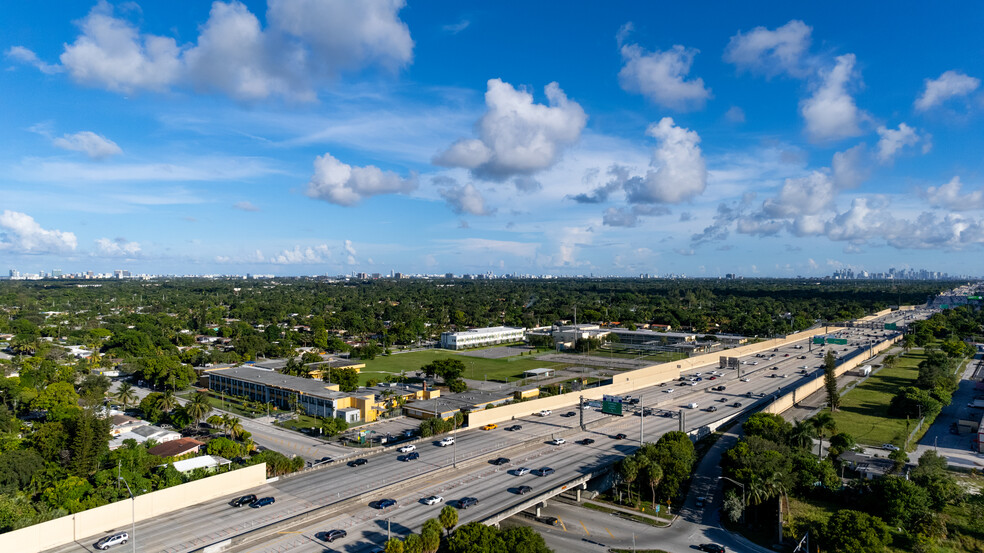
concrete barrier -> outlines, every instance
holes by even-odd
[[[228,472],[150,493],[137,496],[135,502],[127,499],[0,535],[0,550],[22,553],[33,553],[78,541],[87,540],[95,541],[103,534],[121,530],[128,531],[134,519],[139,522],[192,505],[228,495],[263,484],[266,480],[266,467],[263,463]]]

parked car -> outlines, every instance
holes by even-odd
[[[253,508],[260,508],[264,506],[274,504],[275,502],[275,497],[265,497],[252,502],[249,506]]]
[[[443,502],[444,498],[438,495],[433,495],[423,499],[423,502],[428,505],[434,505]]]
[[[106,550],[113,546],[121,544],[126,544],[129,538],[128,532],[120,532],[115,534],[105,537],[96,542],[95,547],[100,550]]]
[[[502,465],[506,464],[510,462],[510,459],[504,457],[500,457],[490,461],[491,464],[496,465]]]
[[[516,493],[520,495],[524,495],[528,493],[532,492],[532,487],[531,487],[527,485],[523,485],[516,488]]]
[[[471,506],[477,505],[479,501],[474,497],[464,497],[458,501],[458,509],[465,509]]]
[[[713,544],[702,544],[698,546],[700,550],[709,553],[725,553],[726,551],[724,547],[720,545],[711,543]]]
[[[543,467],[532,472],[537,476],[545,477],[551,475],[556,471],[550,467]]]
[[[347,535],[347,531],[340,529],[334,529],[329,531],[325,535],[325,541],[330,543],[338,539],[345,538]]]
[[[368,459],[364,458],[358,458],[360,459],[355,459],[347,463],[348,466],[353,467],[364,465],[368,463]]]
[[[402,453],[408,453],[415,450],[416,446],[412,444],[408,444],[401,447],[400,447],[398,451]]]
[[[233,500],[230,504],[235,507],[240,507],[244,505],[248,505],[253,502],[256,501],[257,497],[255,494],[247,494]]]
[[[897,451],[901,448],[892,444],[886,443],[882,445],[882,448],[885,449],[892,451]]]

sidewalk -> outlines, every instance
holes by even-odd
[[[627,508],[593,500],[588,499],[584,499],[580,502],[583,504],[587,503],[601,507],[606,509],[623,513],[636,517],[643,518],[657,522],[668,527],[672,525],[679,517],[674,515],[669,519],[662,518],[657,516],[651,515]]]

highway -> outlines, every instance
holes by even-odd
[[[437,439],[417,441],[418,461],[404,461],[396,451],[370,457],[368,464],[352,468],[341,461],[274,481],[249,491],[260,497],[275,496],[276,504],[257,509],[227,505],[235,496],[195,506],[136,524],[137,549],[173,553],[193,550],[320,507],[328,507],[320,519],[230,551],[268,552],[279,551],[369,551],[385,541],[388,532],[399,537],[419,530],[424,519],[436,517],[442,505],[425,506],[420,499],[436,493],[452,504],[464,496],[478,497],[479,504],[459,512],[460,523],[483,519],[508,507],[614,461],[633,451],[639,445],[640,427],[644,423],[645,441],[655,442],[664,432],[679,429],[679,415],[664,416],[685,410],[688,431],[770,399],[772,393],[801,383],[807,376],[798,373],[805,364],[813,371],[822,365],[822,350],[804,342],[741,358],[741,371],[722,371],[723,375],[712,380],[710,371],[718,371],[717,363],[687,373],[702,373],[697,383],[671,382],[633,392],[641,403],[627,409],[625,417],[611,417],[588,407],[583,415],[589,431],[578,431],[579,416],[563,417],[567,410],[558,410],[546,418],[532,415],[489,431],[473,429],[457,432],[457,447],[438,447]],[[891,333],[879,330],[849,329],[840,332],[849,342],[838,351],[863,348]],[[117,528],[93,529],[89,539],[48,551],[55,552],[95,551],[93,542]],[[549,477],[513,474],[520,465],[532,469],[550,466],[557,471]],[[329,545],[318,539],[321,533],[334,528],[346,529],[348,536]],[[386,497],[397,500],[397,505],[384,511],[370,507],[370,502]],[[550,439],[561,432],[572,432],[564,446],[550,445]],[[532,495],[519,496],[514,489],[523,484],[533,487]],[[510,457],[510,463],[496,467],[487,461],[500,456]],[[657,410],[653,417],[636,415],[643,407]],[[588,436],[596,442],[586,446],[574,442]],[[523,427],[514,433],[503,429],[513,423]],[[724,392],[710,391],[710,387],[727,386]],[[616,433],[625,433],[628,439],[614,440]],[[695,410],[684,407],[697,402]],[[715,412],[704,410],[713,405]]]

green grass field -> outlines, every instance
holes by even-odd
[[[450,350],[431,350],[383,356],[366,362],[366,367],[360,372],[360,383],[364,384],[371,378],[382,380],[389,374],[399,374],[405,371],[408,375],[417,372],[423,366],[437,359],[450,358],[461,360],[466,366],[464,378],[479,380],[514,380],[522,378],[523,371],[538,368],[560,368],[563,364],[540,361],[531,356],[517,356],[499,359],[488,359],[458,355]]]
[[[877,445],[892,443],[901,446],[907,434],[906,420],[893,417],[887,414],[889,403],[899,387],[910,385],[918,376],[917,366],[926,356],[921,352],[911,351],[904,356],[900,356],[894,367],[881,369],[841,398],[841,408],[833,415],[836,422],[838,432],[847,432],[860,444]]]

